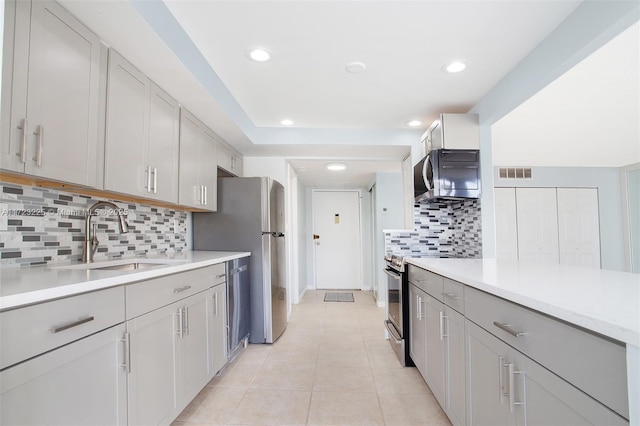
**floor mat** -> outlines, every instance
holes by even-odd
[[[327,302],[354,302],[354,297],[352,292],[326,292],[325,294],[324,301]]]

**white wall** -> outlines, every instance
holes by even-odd
[[[307,272],[309,263],[307,254],[308,252],[307,242],[311,239],[311,232],[306,220],[307,216],[306,188],[298,180],[297,195],[297,211],[298,219],[297,224],[298,228],[297,232],[298,244],[298,256],[297,261],[299,261],[298,270],[299,295],[301,296],[308,287]]]
[[[287,177],[287,160],[283,157],[244,157],[243,159],[244,177],[270,177],[276,180],[286,187],[288,186]]]
[[[402,190],[402,173],[376,173],[376,204],[375,209],[376,219],[376,229],[373,237],[373,241],[377,248],[377,255],[372,268],[373,276],[377,284],[378,292],[378,305],[383,307],[386,302],[386,291],[387,287],[386,275],[382,272],[385,266],[384,259],[384,236],[382,231],[385,229],[404,229],[405,225],[404,210],[404,193]]]
[[[374,278],[373,273],[372,254],[373,248],[371,230],[371,195],[369,191],[363,188],[361,191],[361,217],[362,221],[361,225],[363,244],[363,262],[363,290],[371,290],[372,288]]]
[[[598,188],[598,197],[600,221],[600,236],[602,269],[625,271],[625,257],[622,219],[623,215],[622,208],[622,197],[620,185],[620,168],[563,167],[532,167],[532,179],[498,179],[498,166],[494,170],[494,187],[579,187]]]

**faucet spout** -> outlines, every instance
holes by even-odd
[[[119,229],[121,234],[128,233],[128,225],[124,216],[118,206],[113,203],[105,201],[99,201],[92,205],[88,210],[85,222],[85,236],[83,256],[82,261],[85,263],[93,262],[93,256],[98,247],[99,242],[96,235],[95,226],[91,228],[91,219],[95,214],[96,210],[103,208],[108,208],[115,212],[118,217]]]

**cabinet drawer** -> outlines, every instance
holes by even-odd
[[[409,265],[408,279],[418,287],[438,300],[443,302],[443,289],[444,291],[443,277],[434,273],[412,265]]]
[[[216,284],[217,280],[224,279],[224,264],[220,264],[184,272],[132,284],[126,286],[126,318],[130,319],[172,303],[204,290]]]
[[[0,347],[0,370],[6,367],[112,326],[124,322],[124,287],[120,286],[108,289],[56,300],[0,313],[0,324],[2,343]]]
[[[627,379],[626,366],[626,350],[624,345],[532,310],[467,286],[464,293],[466,317],[575,386],[612,409],[624,417],[628,419]],[[515,332],[522,333],[516,337]]]
[[[448,278],[444,278],[444,283],[443,300],[445,304],[451,307],[460,313],[464,314],[464,286],[461,282],[454,281]]]

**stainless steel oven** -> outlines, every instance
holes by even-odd
[[[409,328],[408,299],[408,282],[406,270],[404,262],[402,258],[397,256],[385,256],[385,262],[386,266],[384,272],[387,276],[387,297],[388,317],[385,322],[385,326],[389,335],[389,340],[400,362],[404,366],[413,366],[414,364],[409,355]]]

